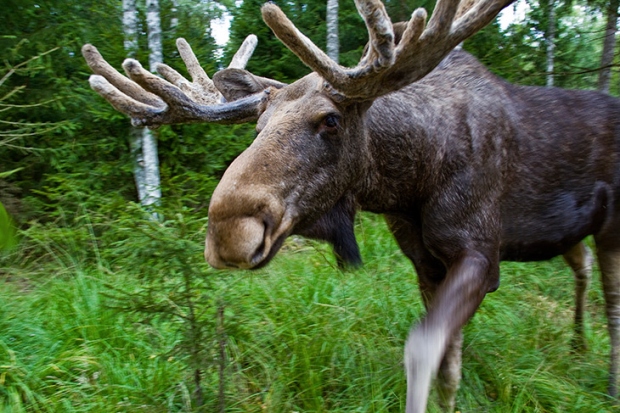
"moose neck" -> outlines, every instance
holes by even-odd
[[[444,136],[432,133],[432,128],[427,127],[433,115],[428,109],[429,98],[415,92],[416,88],[410,87],[406,91],[394,93],[376,100],[366,113],[364,120],[364,129],[368,166],[364,168],[364,175],[356,192],[357,201],[362,209],[377,213],[393,213],[414,208],[429,195],[431,190],[442,177],[444,173],[442,169],[447,153]],[[403,93],[410,95],[404,100]]]

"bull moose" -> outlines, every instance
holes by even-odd
[[[410,332],[403,352],[407,381],[406,412],[425,412],[431,381],[436,375],[440,401],[446,410],[452,410],[461,372],[462,328],[473,315],[487,293],[498,289],[500,260],[526,261],[543,260],[562,254],[574,271],[577,282],[576,335],[582,341],[583,295],[590,276],[591,254],[581,240],[593,234],[602,276],[611,349],[608,392],[617,397],[620,339],[620,101],[598,92],[515,86],[497,77],[457,46],[492,20],[512,0],[439,0],[429,20],[424,9],[415,10],[406,24],[392,24],[380,0],[354,0],[369,32],[369,44],[356,68],[340,67],[299,31],[275,4],[264,4],[262,16],[278,38],[314,72],[291,84],[256,76],[237,67],[220,70],[211,81],[201,69],[186,41],[178,40],[179,49],[194,82],[190,82],[164,64],[157,69],[167,80],[145,71],[136,60],[127,59],[123,65],[130,79],[118,74],[91,45],[84,45],[83,54],[96,75],[90,77],[91,86],[137,125],[150,126],[187,122],[234,123],[256,121],[257,138],[227,169],[211,198],[205,258],[213,267],[251,269],[266,266],[291,233],[329,241],[341,261],[356,264],[360,259],[353,232],[353,217],[358,209],[384,214],[397,243],[415,267],[427,314]]]

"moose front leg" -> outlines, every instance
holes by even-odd
[[[442,410],[446,412],[453,412],[455,408],[456,396],[459,386],[461,378],[462,354],[462,347],[463,335],[460,328],[454,335],[448,344],[438,371],[436,384],[439,398],[439,404]],[[428,311],[439,286],[437,282],[445,276],[445,270],[440,271],[442,277],[429,277],[433,272],[428,265],[424,266],[419,261],[416,266],[416,270],[420,279],[420,285],[426,310]]]
[[[467,251],[449,267],[445,279],[438,288],[429,305],[428,313],[421,323],[411,330],[405,346],[405,366],[407,377],[407,392],[406,413],[421,413],[425,411],[432,378],[436,375],[453,338],[457,336],[464,325],[472,316],[479,306],[488,290],[488,276],[491,265],[498,266],[498,262],[491,263],[483,254],[475,251]]]
[[[456,403],[456,396],[459,386],[461,378],[462,356],[462,349],[463,335],[460,328],[453,336],[449,343],[444,356],[441,362],[438,373],[437,388],[439,396],[439,404],[443,411],[450,412],[454,411]]]

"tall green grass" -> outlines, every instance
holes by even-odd
[[[424,314],[413,268],[400,252],[380,217],[362,214],[356,227],[365,266],[357,271],[339,271],[328,247],[303,239],[290,239],[270,266],[255,272],[218,272],[201,268],[196,270],[210,282],[204,284],[204,299],[217,299],[224,309],[224,330],[226,341],[225,399],[227,412],[403,412],[406,385],[402,365],[403,345],[410,327]],[[21,251],[3,260],[0,281],[0,405],[3,412],[197,412],[189,357],[171,351],[183,339],[181,318],[146,317],[143,313],[119,311],[117,290],[140,291],[145,289],[144,264],[137,262],[149,249],[130,232],[125,232],[122,240],[106,241],[98,224],[83,224],[53,236],[51,228],[29,229]],[[457,399],[457,409],[463,412],[613,412],[615,407],[605,394],[609,347],[599,282],[596,278],[589,293],[586,335],[590,349],[579,355],[571,351],[574,284],[570,270],[558,259],[541,263],[507,263],[502,265],[502,286],[488,297],[465,331],[462,384]],[[201,411],[217,411],[219,375],[215,358],[201,369],[205,404]],[[153,273],[170,278],[170,255],[154,249],[148,259]],[[203,229],[198,224],[186,238],[188,254],[199,250]],[[164,249],[169,232],[159,229],[158,249]],[[428,411],[440,411],[433,398]],[[184,259],[183,251],[177,249],[173,254]]]
[[[105,307],[104,290],[101,273],[77,271],[68,276],[49,275],[49,279],[28,284],[28,280],[5,283],[0,291],[0,299],[3,303],[0,315],[0,408],[3,412],[56,412],[166,411],[166,400],[172,396],[169,383],[179,379],[182,369],[177,362],[163,360],[156,356],[160,347],[152,338],[154,333],[135,328],[122,315]],[[131,406],[127,411],[123,406]]]

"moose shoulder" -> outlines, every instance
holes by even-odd
[[[462,328],[479,306],[486,294],[498,288],[500,260],[542,260],[561,254],[576,274],[575,328],[578,346],[584,344],[582,325],[586,287],[590,278],[592,256],[582,239],[593,234],[603,281],[611,349],[608,393],[616,397],[620,350],[620,101],[594,92],[513,86],[490,73],[468,53],[452,49],[489,22],[510,0],[440,0],[427,23],[425,10],[417,9],[407,24],[393,25],[379,0],[355,0],[368,28],[370,41],[359,65],[352,69],[340,67],[297,30],[275,4],[265,4],[262,9],[264,19],[281,41],[315,72],[289,85],[252,75],[236,66],[216,73],[212,83],[199,68],[189,46],[181,41],[178,48],[195,82],[190,83],[164,64],[159,70],[169,82],[144,71],[136,61],[128,60],[124,65],[131,81],[112,70],[91,45],[82,50],[95,75],[91,79],[91,86],[138,125],[155,125],[185,122],[257,122],[257,138],[227,169],[211,198],[205,256],[213,267],[254,269],[268,264],[290,234],[302,234],[331,242],[341,261],[357,264],[360,258],[353,232],[353,218],[357,208],[384,214],[397,242],[416,270],[427,314],[409,333],[404,352],[407,378],[407,413],[425,412],[432,377],[437,376],[440,400],[446,410],[453,410],[460,377]],[[222,104],[204,103],[218,101],[222,96],[228,101]]]

